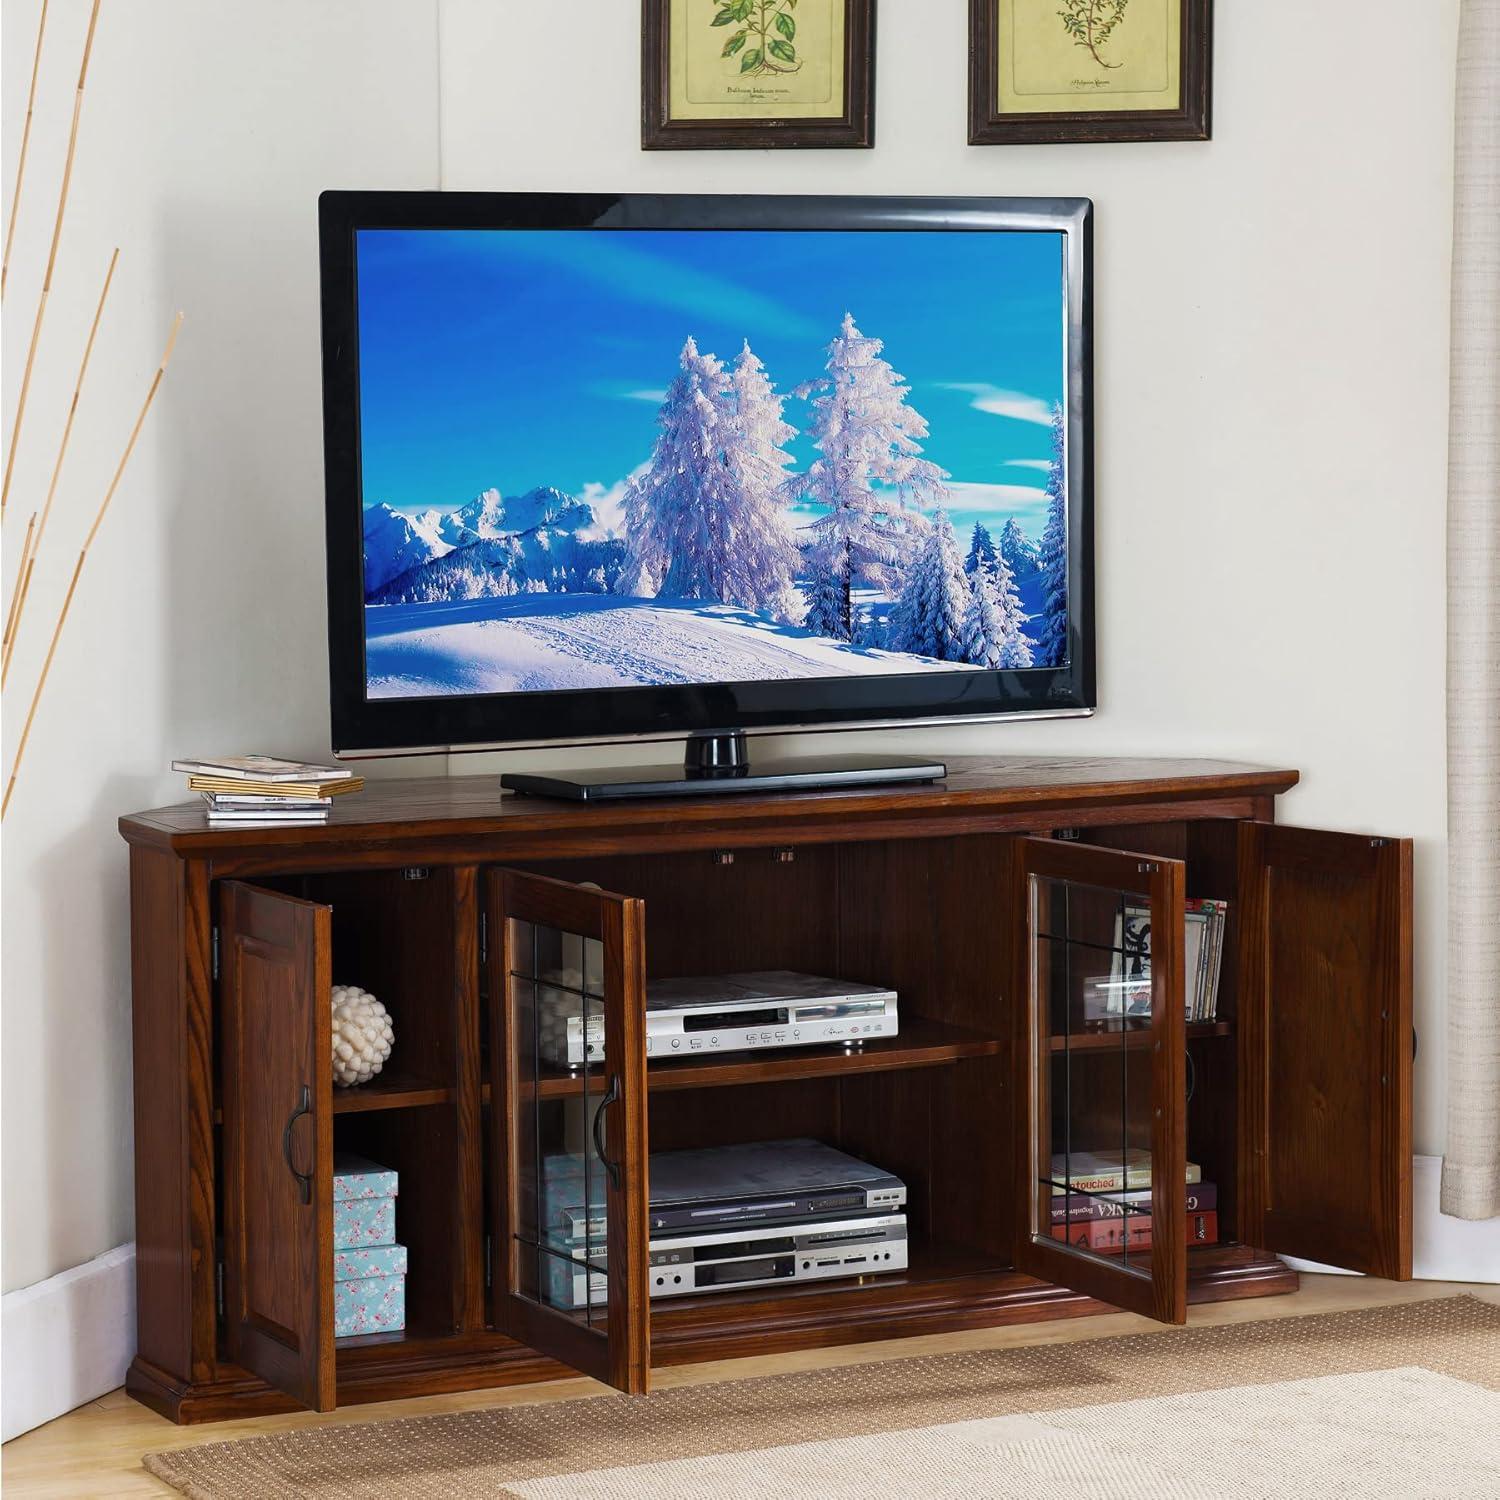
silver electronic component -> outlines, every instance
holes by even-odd
[[[646,1047],[648,1059],[665,1059],[838,1042],[857,1043],[898,1034],[897,992],[886,988],[785,971],[770,971],[650,982],[647,988]],[[591,1002],[585,1019],[581,997],[569,988],[542,985],[538,999],[538,1034],[542,1056],[555,1066],[576,1067],[603,1059],[604,1045],[602,1002]]]
[[[751,1288],[768,1285],[899,1272],[907,1268],[907,1231],[904,1213],[871,1217],[829,1220],[779,1226],[744,1226],[731,1231],[703,1232],[650,1241],[648,1291],[653,1299]],[[586,1272],[582,1245],[557,1241],[555,1248],[577,1259],[548,1255],[548,1299],[556,1306],[570,1309],[585,1306],[591,1296],[596,1303],[608,1294],[602,1245],[589,1252]]]

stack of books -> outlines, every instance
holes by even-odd
[[[1076,1248],[1100,1252],[1147,1250],[1152,1244],[1151,1193],[1151,1157],[1148,1151],[1132,1148],[1122,1153],[1075,1153],[1053,1156],[1051,1222],[1051,1236]],[[1186,1243],[1190,1246],[1212,1245],[1218,1241],[1217,1191],[1215,1183],[1202,1181],[1201,1166],[1188,1161],[1185,1176],[1186,1212]]]
[[[247,755],[208,760],[174,760],[171,769],[187,773],[189,789],[202,794],[207,804],[207,818],[211,825],[275,826],[326,823],[335,796],[360,792],[365,782],[346,768],[293,761],[262,755]]]

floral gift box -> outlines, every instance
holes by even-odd
[[[333,1201],[334,1245],[337,1250],[394,1245],[396,1236],[395,1207],[398,1184],[398,1174],[356,1156],[338,1152],[335,1156]]]
[[[371,1333],[401,1331],[405,1326],[405,1274],[407,1267],[407,1248],[400,1245],[391,1244],[369,1249],[339,1249],[334,1254],[334,1334],[339,1338]]]

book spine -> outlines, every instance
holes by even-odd
[[[1090,1220],[1119,1218],[1129,1213],[1148,1212],[1151,1204],[1151,1192],[1147,1191],[1128,1193],[1119,1199],[1091,1197],[1081,1203],[1075,1199],[1071,1206],[1060,1200],[1051,1205],[1051,1221],[1053,1225]],[[1186,1207],[1189,1214],[1215,1210],[1217,1203],[1217,1187],[1213,1182],[1188,1186],[1186,1197]]]
[[[1148,1190],[1152,1185],[1150,1166],[1131,1167],[1127,1171],[1074,1176],[1065,1187],[1061,1181],[1053,1181],[1053,1196],[1060,1196],[1068,1192],[1079,1193],[1117,1193]],[[1200,1164],[1188,1162],[1184,1181],[1188,1186],[1201,1183],[1202,1174]]]
[[[1052,1226],[1052,1237],[1073,1247],[1092,1251],[1147,1250],[1152,1246],[1152,1224],[1149,1216],[1137,1218],[1088,1220]],[[1218,1242],[1217,1211],[1200,1212],[1187,1215],[1185,1241],[1188,1247],[1210,1245]]]

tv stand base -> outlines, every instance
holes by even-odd
[[[587,802],[662,797],[701,797],[746,793],[847,788],[855,785],[934,782],[947,776],[943,762],[885,756],[849,755],[787,759],[764,757],[751,762],[744,731],[693,734],[687,741],[683,764],[596,768],[548,773],[503,773],[501,786],[518,793]]]

